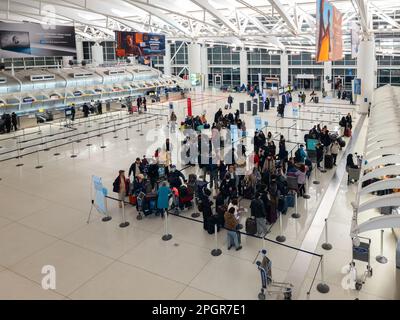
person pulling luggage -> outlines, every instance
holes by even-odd
[[[251,215],[255,217],[257,226],[257,232],[256,236],[260,236],[264,237],[268,231],[267,228],[266,213],[266,209],[264,205],[264,203],[261,199],[261,193],[257,192],[254,199],[252,200],[250,205]]]

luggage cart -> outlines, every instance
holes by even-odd
[[[351,265],[355,268],[355,264],[354,260],[362,261],[367,263],[367,269],[364,273],[361,278],[357,279],[355,286],[356,290],[360,291],[363,285],[368,277],[372,277],[373,273],[373,270],[370,264],[370,253],[371,239],[357,236],[360,239],[367,240],[365,241],[360,241],[360,244],[356,247],[353,242],[352,259]]]
[[[266,296],[265,292],[269,294],[283,294],[285,300],[291,300],[292,295],[292,291],[293,285],[289,283],[279,282],[273,281],[272,276],[272,264],[271,260],[267,256],[267,250],[263,249],[264,250],[259,251],[253,263],[256,261],[256,264],[260,272],[262,285],[260,293],[258,295],[258,300],[265,300]],[[257,261],[257,260],[260,255],[261,253],[262,261]]]

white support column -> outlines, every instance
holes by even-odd
[[[76,60],[80,62],[83,60],[84,60],[83,47],[83,41],[77,39],[76,42]]]
[[[204,43],[201,48],[201,72],[203,79],[203,83],[204,87],[202,88],[208,88],[208,50],[206,45]]]
[[[359,101],[360,105],[359,112],[362,113],[367,113],[369,104],[372,100],[374,89],[375,89],[376,77],[375,69],[376,65],[375,48],[375,44],[374,40],[364,40],[360,42],[359,51],[357,61],[357,77],[361,79],[361,96]]]
[[[332,95],[332,81],[333,83],[332,74],[332,62],[330,61],[326,62],[324,62],[323,84],[323,86],[328,96]],[[327,79],[328,76],[331,81],[329,82]]]
[[[94,66],[98,66],[104,63],[103,48],[104,47],[100,45],[96,43],[96,44],[91,47],[92,59],[92,63]]]
[[[241,49],[240,54],[240,84],[243,85],[247,85],[248,81],[248,63],[247,52],[245,49]]]
[[[172,72],[171,65],[171,44],[166,41],[166,50],[164,58],[164,74],[167,76],[171,76]]]
[[[284,52],[284,53],[281,54],[281,61],[280,82],[281,86],[285,87],[288,85],[289,81],[289,71],[288,58],[288,54]]]

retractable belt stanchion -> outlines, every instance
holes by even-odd
[[[88,147],[92,146],[92,144],[90,140],[90,133],[86,133],[88,134],[87,141],[86,147],[87,146]]]
[[[315,172],[315,181],[314,179],[313,184],[318,185],[320,184],[320,181],[318,179],[318,169],[319,171],[318,167],[316,162],[314,170]]]
[[[77,156],[75,153],[74,145],[74,141],[73,140],[71,141],[72,153],[70,157],[72,158],[76,158]]]
[[[123,222],[119,225],[120,228],[124,228],[130,225],[128,221],[126,221],[125,214],[125,204],[123,200],[121,201],[120,201],[122,205],[122,218]]]
[[[36,165],[35,169],[40,169],[44,167],[40,164],[40,152],[39,150],[36,152],[37,156],[37,167]]]
[[[309,194],[309,179],[306,175],[305,186],[306,191],[305,194],[304,193],[303,198],[307,200],[311,198],[311,196]],[[306,203],[307,205],[307,202]]]
[[[168,241],[172,239],[172,235],[170,233],[169,235],[168,228],[168,222],[169,216],[168,211],[165,212],[164,225],[164,235],[162,236],[162,240],[164,241]]]
[[[56,156],[59,156],[60,154],[58,150],[58,144],[56,143],[55,147],[55,151],[57,151],[52,155]]]
[[[322,248],[325,250],[330,250],[332,249],[332,245],[328,242],[328,219],[325,219],[325,243],[322,244]]]
[[[321,259],[321,281],[317,286],[318,293],[319,292],[325,294],[329,292],[330,288],[329,287],[325,282],[324,277],[324,256],[322,256]]]
[[[20,154],[20,142],[18,138],[17,139],[17,158],[18,162],[16,166],[16,167],[20,167],[24,165],[25,164],[21,163],[21,158],[22,158]]]
[[[295,219],[299,219],[301,216],[299,212],[298,211],[298,194],[296,190],[294,195],[295,197],[295,211],[296,212],[292,213],[291,217]]]
[[[276,241],[281,242],[281,243],[286,241],[286,237],[283,234],[282,217],[282,213],[280,213],[279,216],[279,232],[280,232],[278,236],[276,237]]]
[[[104,136],[105,135],[101,134],[102,145],[99,147],[102,149],[106,148],[105,144],[104,143]]]
[[[214,231],[215,245],[215,249],[212,250],[211,253],[212,256],[220,256],[222,253],[221,249],[219,249],[218,242],[218,227],[216,223],[214,226]]]
[[[326,151],[324,146],[323,151],[323,157],[322,159],[323,167],[320,171],[323,173],[326,173],[327,171],[325,168],[325,161]]]
[[[143,136],[144,135],[143,130],[143,123],[140,123],[140,134],[138,135]]]
[[[129,136],[128,127],[126,129],[126,136],[125,141],[129,141],[130,140]]]
[[[113,138],[116,139],[118,138],[118,136],[116,128],[115,120],[113,120],[114,130],[113,131],[115,134]]]
[[[380,247],[380,255],[376,256],[376,261],[382,264],[386,264],[388,262],[387,258],[383,255],[383,242],[384,230],[381,230]]]

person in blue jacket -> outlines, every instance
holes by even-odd
[[[172,192],[171,191],[166,182],[163,182],[161,187],[158,189],[157,194],[157,207],[161,214],[162,218],[164,218],[164,212],[168,213],[169,203],[169,197]]]

